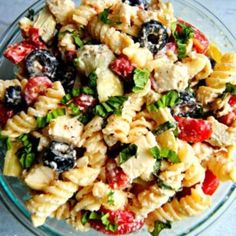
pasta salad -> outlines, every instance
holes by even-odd
[[[1,153],[5,158],[3,175],[19,177],[31,191],[31,198],[24,203],[31,214],[32,222],[35,227],[43,225],[48,217],[64,220],[78,231],[88,231],[93,229],[108,235],[123,235],[136,232],[146,225],[151,235],[156,236],[163,230],[171,228],[173,222],[201,214],[211,207],[213,196],[222,181],[236,181],[236,168],[233,153],[236,141],[236,53],[230,52],[224,53],[197,28],[183,19],[175,17],[172,3],[155,0],[84,0],[78,6],[71,0],[46,0],[45,6],[36,16],[32,10],[18,22],[22,35],[22,41],[9,46],[4,53],[5,57],[18,67],[13,80],[0,80],[0,137]]]

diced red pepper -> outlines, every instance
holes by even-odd
[[[4,51],[4,56],[14,64],[18,64],[26,58],[35,48],[33,45],[25,41],[21,41],[23,42],[16,43],[8,46],[5,52]]]

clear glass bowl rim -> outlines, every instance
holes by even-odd
[[[5,206],[14,217],[32,233],[40,236],[45,235],[59,235],[63,236],[45,226],[42,226],[37,229],[32,226],[30,219],[30,214],[20,207],[20,204],[18,204],[18,201],[14,196],[9,190],[4,180],[4,178],[0,169],[0,200],[2,200]],[[180,235],[197,235],[204,231],[207,227],[215,222],[231,205],[236,198],[236,184],[232,184],[232,185],[228,193],[222,201],[218,205],[215,211],[210,214],[207,219],[204,219],[187,232]],[[17,17],[13,23],[7,28],[0,38],[0,55],[2,57],[3,51],[15,35],[19,30],[17,26],[19,21],[22,17],[26,15],[29,9],[37,9],[36,14],[42,8],[44,4],[44,0],[38,0]],[[190,5],[194,8],[198,8],[198,9],[216,20],[215,23],[216,24],[224,29],[228,35],[227,36],[235,49],[236,49],[236,38],[222,21],[208,9],[204,5],[200,3],[195,0],[175,0],[184,4],[188,3]]]

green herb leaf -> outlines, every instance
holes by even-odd
[[[119,165],[121,165],[127,161],[127,160],[136,155],[138,149],[137,145],[133,144],[130,144],[124,148],[119,154],[119,161],[118,159]]]
[[[8,137],[2,136],[1,129],[0,131],[0,158],[4,158],[8,150],[10,150],[12,147],[11,139]]]
[[[80,114],[81,112],[79,106],[75,105],[77,104],[71,103],[68,105],[68,107],[70,110],[70,115],[75,116],[81,115]]]
[[[62,116],[66,114],[66,112],[64,108],[59,108],[57,109],[56,109],[47,114],[47,116],[43,117],[37,117],[37,128],[43,128],[54,119],[55,119],[60,116]]]
[[[157,136],[170,129],[176,128],[176,124],[173,123],[169,121],[166,122],[160,125],[157,129],[152,132],[156,135],[157,135]]]
[[[116,114],[120,114],[123,106],[123,104],[128,98],[125,96],[112,96],[114,97],[110,97],[107,101],[95,106],[94,112],[95,114],[104,118],[105,118],[109,115],[113,113]]]
[[[67,94],[62,98],[61,103],[65,105],[72,99],[72,98],[71,94]]]
[[[85,125],[91,121],[93,117],[93,114],[91,113],[87,113],[85,114],[81,114],[78,119],[81,123]]]
[[[160,149],[156,146],[150,149],[150,150],[153,157],[157,160],[161,160],[165,158],[172,162],[173,163],[179,163],[180,161],[180,160],[176,152],[173,151],[165,148]]]
[[[101,214],[96,212],[91,212],[89,216],[89,219],[92,220],[100,220],[101,218]]]
[[[91,212],[87,211],[82,215],[81,221],[82,225],[83,225],[87,224],[89,220],[90,213]]]
[[[120,24],[122,23],[119,21],[114,21],[108,18],[109,16],[110,11],[111,7],[109,8],[103,9],[105,10],[98,15],[100,16],[98,16],[101,21],[106,24],[113,25],[111,24],[115,25]]]
[[[147,104],[147,108],[149,112],[154,112],[158,110],[159,108],[163,108],[168,107],[172,108],[178,103],[179,99],[179,93],[177,91],[171,90],[173,91],[170,91],[166,94],[162,96],[161,97],[157,102],[152,103],[148,105]]]
[[[185,25],[187,24],[179,23],[173,23],[171,27],[172,31],[172,34],[175,40],[177,47],[178,53],[178,57],[181,59],[185,57],[186,57],[186,48],[188,43],[190,39],[194,37],[194,29],[190,26]]]
[[[225,93],[230,93],[232,95],[236,95],[236,85],[234,85],[230,83],[226,83],[226,88],[224,92]]]
[[[169,222],[164,223],[162,222],[156,221],[155,224],[154,229],[151,233],[152,236],[158,236],[162,230],[167,229],[171,229],[171,223]]]
[[[114,192],[112,191],[111,190],[108,194],[108,204],[110,205],[114,205]]]
[[[80,89],[80,93],[83,94],[92,95],[90,96],[96,95],[96,91],[95,93],[94,89],[87,87],[83,87]]]
[[[110,224],[109,217],[109,213],[102,215],[101,220],[103,225],[108,226]]]
[[[135,85],[133,89],[131,90],[135,93],[137,93],[143,90],[147,83],[150,78],[150,72],[148,70],[144,69],[145,70],[139,69],[138,68],[134,70],[134,74],[133,78],[134,84]]]
[[[157,184],[160,188],[168,190],[176,190],[174,189],[170,186],[165,183],[162,179],[158,178],[157,179]]]
[[[18,157],[20,161],[21,166],[25,169],[26,169],[30,168],[33,164],[35,160],[36,154],[35,156],[36,148],[34,147],[38,146],[34,144],[34,146],[32,141],[30,141],[29,137],[27,134],[23,134],[17,139],[22,142],[23,146],[23,147],[18,150],[16,154]]]
[[[97,86],[97,76],[95,72],[93,72],[89,74],[88,79],[88,86],[92,88],[96,88]]]
[[[76,45],[80,48],[82,48],[84,45],[83,41],[81,40],[79,35],[78,32],[74,31],[72,35],[73,38]]]

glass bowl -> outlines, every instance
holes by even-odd
[[[64,222],[53,219],[48,219],[45,225],[38,228],[33,227],[30,220],[30,215],[24,205],[24,201],[30,197],[27,189],[20,181],[15,178],[5,177],[2,175],[3,165],[3,158],[0,158],[0,193],[4,203],[13,216],[17,219],[35,235],[52,235],[71,236],[75,235],[92,236],[99,235],[99,233],[94,231],[83,233],[77,232]],[[202,5],[193,0],[172,0],[175,10],[176,17],[180,17],[191,23],[204,32],[210,40],[218,44],[222,51],[236,51],[236,40],[234,37],[224,24],[214,15]],[[207,227],[215,222],[220,216],[230,205],[236,197],[236,185],[229,183],[223,183],[213,197],[213,206],[203,214],[197,217],[193,217],[180,222],[174,223],[171,230],[164,230],[160,235],[196,235],[203,231]],[[12,64],[3,57],[3,53],[7,46],[21,39],[20,32],[17,25],[18,21],[22,16],[26,15],[29,9],[33,9],[37,14],[44,5],[44,0],[39,0],[17,18],[3,35],[0,40],[0,79],[12,79],[14,74],[15,68]],[[134,235],[141,236],[149,235],[145,229]]]

